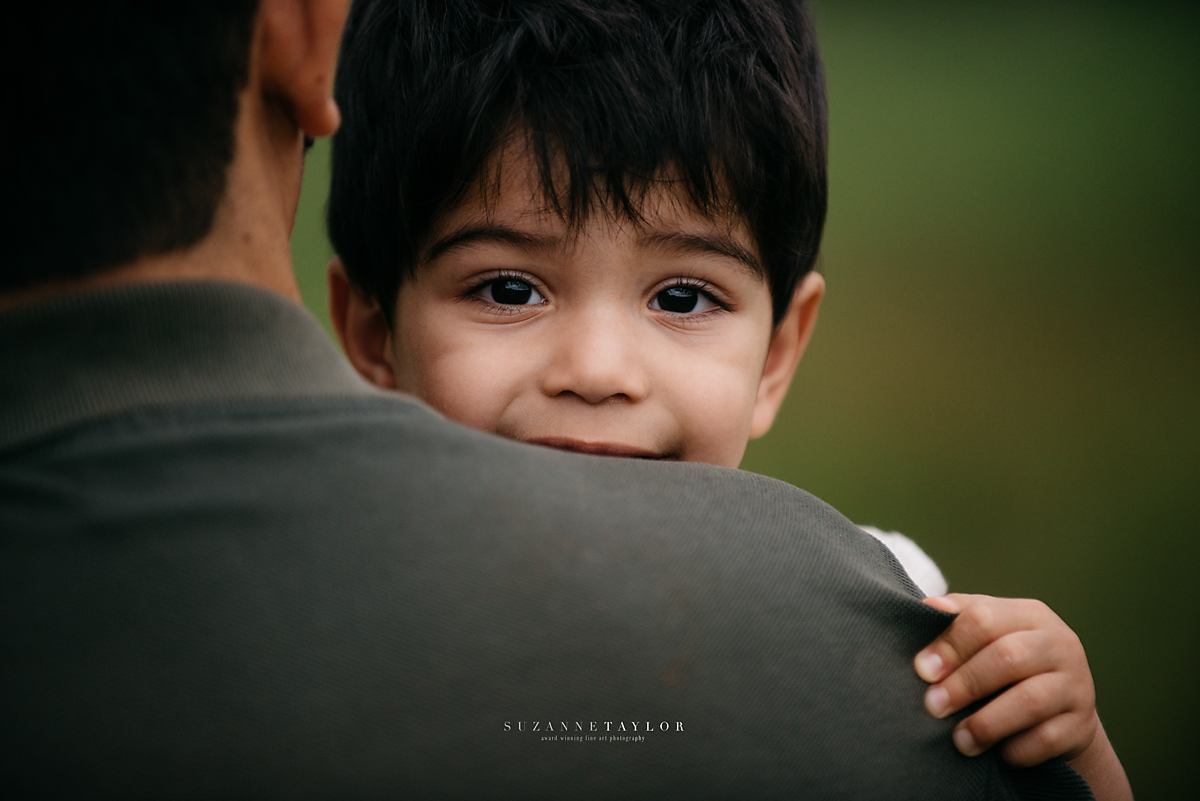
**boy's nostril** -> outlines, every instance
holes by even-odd
[[[630,403],[633,399],[628,395],[624,393],[615,393],[600,401],[599,403],[605,404],[616,403]]]
[[[634,399],[625,393],[616,393],[602,396],[592,397],[576,391],[570,390],[562,390],[554,394],[554,397],[576,399],[590,405],[600,405],[614,403],[632,403]]]

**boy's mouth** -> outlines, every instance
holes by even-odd
[[[655,460],[665,460],[673,458],[670,454],[663,454],[637,447],[623,444],[603,442],[587,442],[568,438],[556,437],[548,437],[528,440],[529,443],[574,452],[594,455]]]

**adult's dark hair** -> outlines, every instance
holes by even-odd
[[[776,321],[782,318],[797,282],[814,266],[827,204],[827,135],[823,76],[812,22],[804,2],[787,0],[357,0],[349,16],[335,89],[344,120],[333,146],[333,178],[328,210],[329,233],[352,281],[390,315],[400,283],[414,271],[438,217],[453,208],[482,177],[490,156],[514,134],[523,134],[536,164],[544,197],[569,223],[580,224],[598,203],[637,221],[639,200],[651,180],[676,178],[702,214],[729,210],[746,218],[768,274]]]
[[[8,251],[0,268],[0,292],[90,275],[146,255],[168,252],[197,243],[210,229],[233,155],[238,96],[246,81],[258,0],[69,0],[65,2],[20,2],[5,25],[4,44],[12,81],[8,128],[12,148],[4,155],[11,178],[5,183],[10,231],[3,239]]]

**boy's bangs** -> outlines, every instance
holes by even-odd
[[[443,215],[465,201],[472,190],[478,192],[484,209],[489,212],[500,203],[505,186],[514,182],[534,188],[543,211],[557,215],[572,230],[578,232],[596,213],[638,225],[645,224],[649,194],[670,199],[705,217],[714,219],[745,220],[748,216],[738,206],[723,175],[728,172],[720,163],[689,172],[676,156],[662,153],[657,162],[632,164],[618,159],[597,157],[581,139],[548,134],[520,121],[492,147],[484,163],[476,171],[475,179],[456,183],[461,190],[443,199]],[[513,176],[512,170],[528,170],[525,175]]]

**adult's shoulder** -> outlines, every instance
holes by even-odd
[[[453,493],[460,501],[487,500],[494,494],[520,491],[536,499],[540,514],[573,514],[590,512],[602,516],[637,513],[664,531],[687,526],[697,534],[758,530],[794,541],[797,537],[826,536],[845,542],[855,553],[884,553],[833,507],[801,489],[766,476],[713,465],[581,455],[512,441],[473,430],[445,419],[417,401],[402,397],[392,404],[387,398],[357,399],[340,405],[345,417],[322,410],[317,422],[334,430],[343,423],[357,436],[340,438],[343,451],[363,455],[369,451],[390,461],[384,472],[405,475],[412,480],[451,479],[442,491]]]
[[[753,797],[788,793],[848,797],[926,797],[970,786],[960,797],[990,798],[1011,784],[992,757],[964,760],[949,745],[952,722],[926,716],[911,656],[946,624],[947,616],[921,604],[886,550],[811,495],[772,480],[722,468],[580,456],[509,442],[456,426],[414,402],[373,396],[200,405],[147,410],[89,424],[10,452],[0,465],[0,623],[6,631],[0,740],[24,787],[54,775],[51,786],[132,794],[288,794],[639,797]]]
[[[758,474],[709,465],[580,455],[511,441],[472,430],[447,420],[414,400],[355,399],[340,405],[340,415],[327,408],[307,423],[326,429],[322,435],[338,455],[317,468],[337,481],[351,480],[367,492],[392,488],[393,503],[436,516],[462,534],[518,527],[526,531],[558,532],[558,536],[602,546],[669,550],[678,558],[719,558],[736,554],[739,562],[762,560],[780,570],[797,571],[821,581],[840,583],[851,576],[884,592],[919,598],[906,574],[889,552],[825,502],[794,486]],[[371,517],[378,503],[344,510],[348,517]]]

